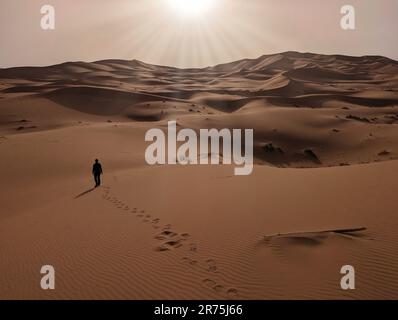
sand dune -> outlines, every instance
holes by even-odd
[[[396,299],[398,287],[397,227],[398,87],[398,62],[377,56],[355,57],[286,52],[199,69],[183,69],[152,65],[139,61],[108,60],[93,62],[72,62],[40,68],[28,67],[0,70],[0,261],[0,289],[0,299],[292,299],[296,298],[333,299]],[[154,127],[165,129],[169,120],[176,120],[179,128],[254,128],[255,173],[245,177],[234,177],[230,166],[147,166],[144,160],[146,130]],[[45,264],[55,265],[57,277],[56,291],[44,291],[39,288],[40,267]],[[340,267],[346,264],[354,265],[357,272],[357,289],[353,292],[340,290]],[[103,187],[92,189],[91,164],[98,157],[104,166]],[[367,228],[357,233],[321,232],[356,227]],[[278,235],[267,239],[263,236]]]
[[[313,166],[314,162],[301,155],[306,149],[311,149],[320,158],[326,158],[317,165],[333,165],[370,162],[387,158],[376,156],[384,149],[390,149],[388,159],[395,159],[397,154],[393,146],[398,144],[395,124],[398,120],[397,62],[383,57],[374,56],[352,57],[335,55],[329,56],[308,53],[287,52],[275,55],[267,55],[254,59],[249,59],[201,69],[187,69],[150,65],[139,61],[107,60],[92,63],[72,62],[41,68],[27,67],[0,70],[1,83],[4,88],[1,92],[3,110],[9,110],[7,104],[15,104],[12,100],[26,96],[36,99],[45,99],[59,106],[83,113],[78,121],[88,121],[88,114],[103,117],[103,121],[156,121],[194,115],[212,119],[217,119],[218,127],[231,128],[236,122],[229,123],[230,115],[239,112],[239,117],[244,117],[246,127],[256,127],[255,138],[258,144],[283,145],[284,153],[267,161],[270,156],[257,149],[255,154],[258,160],[282,166]],[[295,109],[320,109],[311,113],[316,117],[330,117],[329,121],[322,121],[323,130],[311,123],[298,130],[291,130],[306,118],[297,116]],[[267,118],[269,112],[273,114],[280,113],[278,122],[274,121],[271,128],[258,123],[257,118]],[[346,143],[351,146],[356,145],[355,157],[350,157],[344,147]],[[32,131],[50,127],[38,123],[26,128]],[[285,140],[298,141],[301,149],[286,145]],[[331,133],[327,139],[324,132],[338,132],[338,143]],[[338,162],[329,155],[330,151],[334,154],[341,154]],[[23,112],[16,117],[22,120],[29,117]],[[328,139],[333,139],[333,150],[328,150],[329,146]],[[321,148],[319,139],[320,134],[325,145]],[[273,132],[264,136],[264,128]],[[252,110],[243,116],[245,110]],[[53,121],[52,127],[59,127]],[[17,129],[24,126],[14,125]],[[96,117],[91,121],[100,120]]]

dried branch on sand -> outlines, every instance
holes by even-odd
[[[267,235],[263,236],[267,239],[268,238],[283,236],[294,236],[308,234],[330,233],[332,233],[345,234],[357,232],[364,231],[366,230],[366,227],[359,227],[357,228],[337,229],[326,230],[316,231],[296,232],[290,233],[281,233],[277,234]]]

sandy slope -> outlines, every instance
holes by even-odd
[[[381,57],[361,57],[327,56],[289,52],[197,70],[182,70],[142,63],[111,60],[92,63],[71,63],[45,68],[23,68],[0,70],[0,298],[114,299],[121,298],[137,299],[288,298],[397,298],[398,267],[396,227],[398,223],[396,194],[397,186],[398,107],[397,62]],[[164,128],[168,119],[176,119],[181,127],[200,128],[254,128],[256,164],[253,175],[242,177],[233,176],[233,166],[173,166],[149,167],[144,163],[145,132],[152,127]],[[348,293],[340,289],[340,267],[345,264],[354,265],[357,273],[357,289]],[[39,288],[40,266],[51,263],[56,269],[56,290],[48,293]],[[91,163],[96,156],[101,159],[105,173],[103,187],[92,191]],[[315,231],[366,226],[367,231],[354,235],[342,235]],[[296,234],[264,240],[264,235],[290,232]],[[316,157],[310,156],[304,150],[312,150]]]
[[[1,298],[247,298],[396,298],[398,275],[397,242],[395,228],[397,224],[396,177],[397,163],[393,161],[377,164],[314,169],[281,169],[256,165],[253,176],[235,177],[231,166],[207,167],[146,167],[139,155],[143,150],[144,125],[118,124],[99,124],[12,136],[2,144],[1,171],[1,196],[2,210],[0,233],[2,257],[0,267]],[[267,243],[262,235],[289,232],[314,231],[365,225],[369,230],[356,236],[328,234],[314,234],[277,238]],[[348,294],[339,289],[340,266],[351,263],[357,269],[357,290]],[[57,290],[51,293],[42,291],[39,286],[39,268],[45,264],[53,264],[57,271]],[[103,188],[84,193],[92,188],[89,168],[93,153],[102,159],[105,172]]]

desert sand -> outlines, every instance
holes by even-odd
[[[398,62],[379,56],[355,57],[286,52],[200,69],[181,69],[147,64],[139,61],[106,60],[91,63],[73,62],[41,68],[28,67],[0,69],[0,299],[398,299],[398,200]],[[166,129],[168,120],[176,120],[180,128],[254,128],[255,168],[250,176],[234,176],[230,165],[210,166],[148,166],[145,162],[145,132],[152,127]],[[347,264],[356,267],[356,290],[343,291],[340,287],[340,268]],[[40,267],[49,264],[56,269],[56,289],[44,291],[40,287]],[[95,190],[90,168],[95,158],[99,158],[104,168],[103,185]],[[319,231],[363,227],[363,231],[344,234]]]

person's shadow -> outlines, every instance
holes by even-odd
[[[91,192],[97,188],[94,187],[81,193],[74,198],[75,199],[79,198]]]

